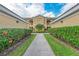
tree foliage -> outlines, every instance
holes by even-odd
[[[45,29],[44,25],[40,24],[38,24],[34,27],[38,30],[36,31],[42,32],[40,31],[44,31],[44,27]]]

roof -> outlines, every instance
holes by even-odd
[[[31,18],[39,17],[39,16],[43,17],[45,16],[39,15],[33,17]]]
[[[23,20],[30,20],[28,21],[33,20],[33,18],[39,17],[40,16],[46,18],[48,19],[46,20],[54,20],[54,18],[49,17],[45,17],[41,15],[36,15],[38,16],[35,16],[31,18],[26,18]]]
[[[2,12],[6,14],[19,20],[25,22],[25,20],[21,17],[7,8],[0,4],[0,12]]]
[[[77,12],[79,12],[79,4],[77,4],[70,9],[65,12],[55,19],[56,20],[50,23],[54,23],[63,19]]]

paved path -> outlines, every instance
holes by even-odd
[[[40,33],[39,32],[34,40],[25,53],[24,56],[53,56],[54,54],[51,49],[43,34]]]

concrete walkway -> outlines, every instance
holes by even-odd
[[[41,33],[37,33],[37,35],[35,39],[34,40],[25,53],[24,56],[53,56],[54,54],[51,49],[43,34]]]

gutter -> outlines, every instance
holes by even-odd
[[[55,19],[56,20],[50,23],[54,23],[63,19],[77,12],[79,12],[79,4],[78,4],[74,6],[70,9],[65,12],[61,15]]]
[[[0,12],[2,12],[6,14],[19,20],[26,23],[24,19],[18,15],[7,8],[0,4]]]

